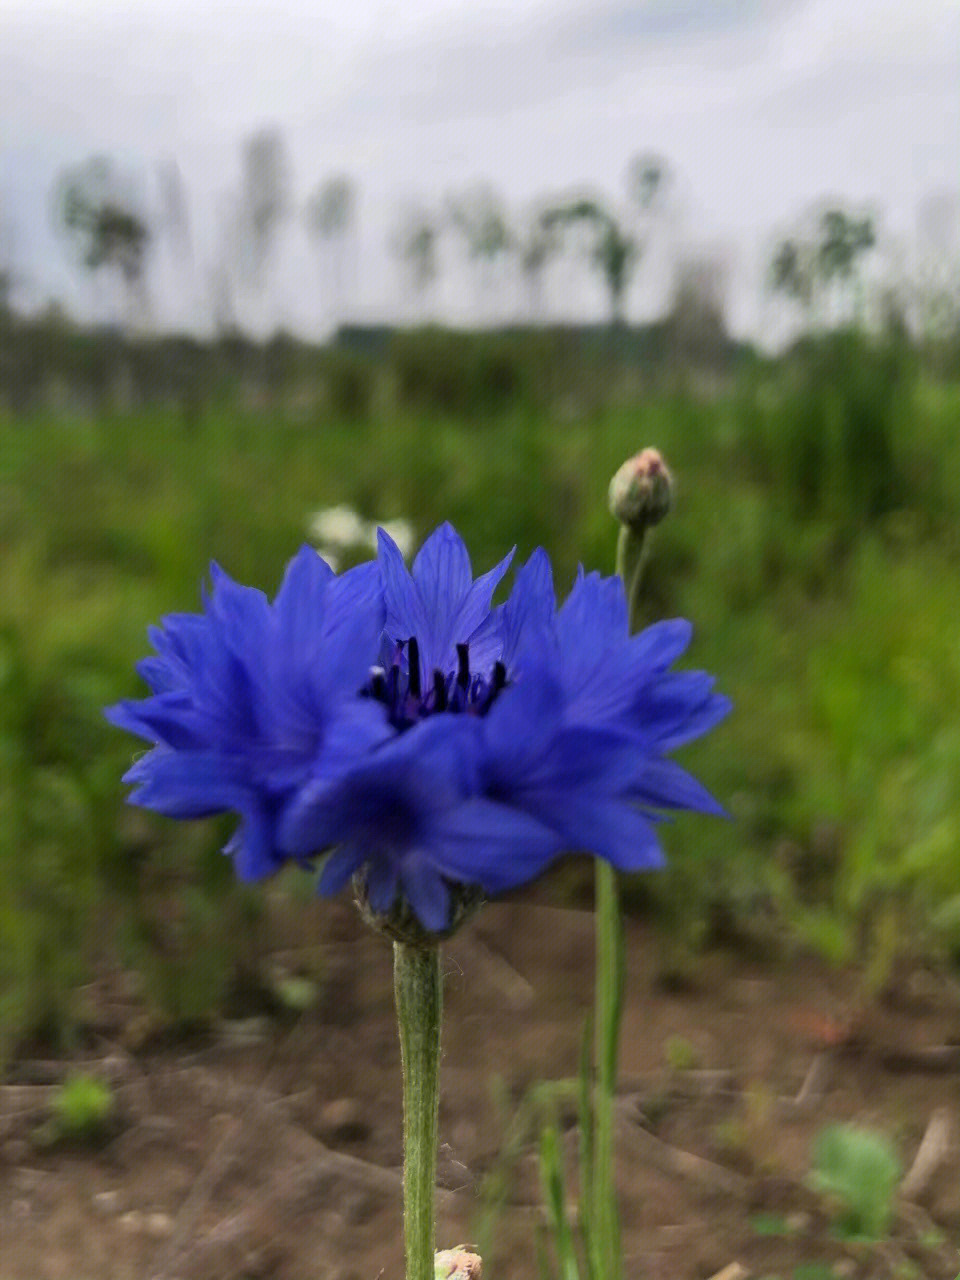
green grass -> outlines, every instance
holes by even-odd
[[[891,1142],[883,1133],[846,1124],[834,1124],[822,1130],[814,1143],[811,1185],[837,1203],[835,1229],[842,1239],[876,1243],[886,1236],[892,1216],[893,1195],[902,1172],[899,1160]]]
[[[370,520],[407,516],[422,536],[443,518],[456,523],[482,570],[516,544],[521,559],[542,543],[552,556],[563,593],[578,565],[611,571],[617,531],[604,503],[609,478],[625,457],[647,443],[660,446],[677,476],[675,509],[654,535],[646,595],[649,618],[684,613],[696,623],[689,663],[715,671],[737,708],[724,726],[681,756],[731,810],[732,823],[686,817],[662,829],[672,868],[626,887],[628,905],[654,912],[678,955],[720,936],[786,937],[843,962],[866,951],[870,983],[887,983],[903,955],[960,956],[960,664],[954,607],[960,542],[960,388],[904,379],[880,406],[861,375],[806,406],[810,375],[785,366],[764,369],[709,403],[680,393],[616,404],[532,409],[522,401],[471,417],[384,405],[377,415],[339,420],[313,412],[204,410],[189,430],[176,410],[72,419],[39,414],[0,420],[0,1050],[32,1036],[67,1044],[78,1019],[74,990],[93,965],[118,960],[143,972],[148,996],[175,1021],[191,1022],[213,1011],[258,961],[259,893],[238,890],[219,851],[230,823],[177,824],[124,807],[120,776],[141,746],[102,720],[103,705],[141,692],[133,664],[147,652],[146,627],[168,611],[194,609],[212,557],[238,578],[273,592],[315,509],[346,502]],[[833,432],[820,460],[830,475],[815,491],[796,451],[819,448],[825,421]],[[870,504],[855,499],[858,447],[871,454]],[[103,940],[116,932],[119,954]]]

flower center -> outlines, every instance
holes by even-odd
[[[390,721],[398,731],[403,731],[426,717],[438,712],[485,714],[507,683],[505,665],[497,660],[488,676],[470,670],[469,646],[465,643],[457,644],[457,670],[449,673],[435,667],[429,687],[424,689],[422,684],[419,646],[415,636],[404,641],[396,641],[389,667],[377,666],[371,670],[370,682],[361,693],[384,704],[388,709]]]

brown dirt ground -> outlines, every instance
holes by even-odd
[[[0,1277],[4,1280],[377,1280],[401,1279],[399,1070],[388,945],[365,930],[349,905],[324,903],[304,911],[284,942],[292,964],[304,939],[323,942],[326,981],[318,1005],[292,1024],[250,1019],[224,1024],[191,1044],[130,1046],[134,1008],[105,991],[96,1039],[71,1063],[22,1058],[10,1065],[0,1089]],[[618,1169],[627,1280],[747,1279],[955,1280],[960,1264],[960,994],[950,978],[920,969],[903,977],[897,1003],[860,1000],[858,977],[811,962],[763,964],[723,952],[708,957],[687,989],[669,991],[657,982],[659,947],[649,930],[631,923],[621,1069]],[[512,1112],[533,1082],[576,1074],[582,1028],[592,997],[593,915],[526,901],[492,904],[447,945],[438,1240],[445,1248],[476,1237],[482,1203],[480,1185],[497,1160]],[[841,1119],[884,1129],[909,1169],[932,1118],[945,1141],[920,1190],[899,1197],[890,1239],[881,1245],[845,1244],[834,1236],[828,1209],[806,1186],[811,1140],[826,1122]],[[95,1149],[41,1149],[33,1138],[59,1079],[82,1063],[113,1081],[120,1115],[107,1139]],[[543,1221],[533,1143],[520,1154],[484,1273],[495,1280],[534,1280],[536,1230]],[[572,1156],[577,1136],[568,1115],[567,1144]],[[490,1083],[498,1077],[505,1087],[498,1102]]]

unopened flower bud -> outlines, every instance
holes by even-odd
[[[447,928],[439,932],[431,932],[423,926],[410,906],[402,895],[398,895],[389,909],[384,912],[375,910],[370,904],[365,871],[359,871],[352,879],[356,905],[365,923],[390,940],[411,946],[430,947],[451,936],[484,905],[484,895],[480,887],[461,884],[450,884],[450,916]]]
[[[435,1252],[435,1280],[482,1280],[481,1258],[476,1254],[474,1246],[460,1245],[454,1249]]]
[[[672,478],[659,450],[647,447],[622,464],[610,482],[608,499],[611,512],[621,523],[640,533],[662,520],[670,509],[672,494]]]

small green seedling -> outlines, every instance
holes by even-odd
[[[670,1070],[678,1073],[695,1069],[699,1064],[699,1056],[695,1047],[689,1040],[682,1036],[676,1035],[670,1037],[666,1042],[664,1048],[665,1060]]]
[[[104,1137],[114,1113],[115,1099],[112,1089],[106,1081],[86,1073],[76,1073],[67,1077],[52,1099],[50,1117],[34,1132],[34,1139],[39,1145],[48,1146],[61,1142],[95,1143]]]
[[[766,1237],[785,1237],[794,1233],[794,1229],[783,1215],[774,1213],[757,1213],[750,1218],[750,1226],[756,1235]]]
[[[794,1269],[792,1280],[838,1280],[838,1273],[831,1265],[819,1262],[807,1264],[802,1264]]]
[[[881,1133],[851,1125],[839,1124],[824,1129],[815,1140],[813,1155],[814,1166],[810,1180],[814,1188],[835,1199],[840,1207],[836,1227],[839,1234],[849,1240],[878,1241],[886,1236],[892,1212],[892,1198],[901,1174],[900,1164],[890,1141]]]

